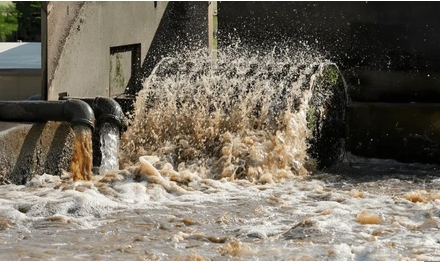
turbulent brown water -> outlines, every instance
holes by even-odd
[[[74,148],[71,161],[70,168],[72,175],[73,180],[90,180],[92,176],[93,159],[92,144],[92,133],[89,127],[80,125],[74,127],[75,139],[74,144]]]
[[[163,59],[148,79],[139,95],[131,125],[123,137],[119,151],[120,169],[94,174],[89,181],[75,181],[68,172],[59,177],[48,174],[37,174],[25,185],[0,185],[0,259],[5,260],[436,260],[440,259],[440,214],[439,167],[434,165],[404,164],[389,160],[363,159],[347,154],[344,161],[325,172],[315,170],[314,160],[307,154],[311,133],[308,127],[307,111],[312,94],[310,89],[324,65],[330,64],[323,57],[309,50],[278,48],[266,53],[252,52],[236,47],[220,51],[215,63],[202,51],[187,52]]]
[[[168,165],[167,170],[173,165],[174,171],[189,170],[196,173],[198,177],[216,179],[223,178],[265,182],[279,182],[297,176],[306,176],[308,172],[307,168],[313,168],[313,161],[307,154],[307,140],[310,136],[307,123],[307,116],[314,78],[318,75],[317,68],[330,63],[312,51],[281,50],[265,53],[250,53],[243,49],[237,48],[220,52],[215,62],[203,51],[180,54],[179,56],[164,58],[145,82],[144,88],[138,95],[134,120],[129,130],[122,141],[121,159],[125,165],[138,162],[139,157],[145,155],[156,155],[161,161],[158,166]]]

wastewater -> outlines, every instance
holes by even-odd
[[[119,128],[116,124],[105,122],[99,130],[100,134],[100,145],[101,145],[100,149],[102,156],[101,165],[99,170],[101,175],[108,171],[115,170],[119,170],[119,159],[118,154],[120,133]]]
[[[81,125],[75,125],[73,129],[75,137],[71,163],[70,166],[71,175],[73,180],[90,180],[92,176],[93,159],[92,154],[92,132],[89,126]]]
[[[346,152],[332,168],[320,169],[309,152],[312,139],[308,116],[313,95],[312,88],[323,68],[332,63],[308,48],[275,48],[267,52],[253,52],[236,47],[218,51],[217,61],[213,62],[207,53],[200,50],[183,52],[164,58],[145,81],[143,90],[139,92],[130,126],[121,138],[117,158],[113,152],[119,136],[116,132],[105,132],[104,168],[90,176],[90,157],[78,172],[65,172],[60,176],[37,174],[24,185],[0,185],[0,260],[9,260],[436,260],[440,259],[439,229],[440,223],[440,172],[438,166],[389,160],[359,158]],[[91,141],[86,131],[79,130],[81,141]],[[90,144],[80,144],[90,154]]]

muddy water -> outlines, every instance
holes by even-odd
[[[257,184],[242,180],[201,180],[188,183],[195,190],[185,194],[167,191],[164,186],[141,179],[128,172],[94,177],[95,181],[71,181],[48,175],[37,176],[25,186],[5,185],[0,187],[0,227],[1,259],[8,260],[26,259],[61,260],[285,260],[434,260],[440,259],[438,230],[440,223],[440,211],[439,172],[436,166],[401,164],[393,161],[356,159],[339,165],[330,173],[317,173],[301,179],[296,179],[280,184]]]
[[[440,222],[440,173],[438,165],[402,164],[395,161],[359,158],[346,154],[345,161],[326,171],[315,171],[312,158],[307,155],[307,138],[310,134],[307,128],[306,113],[310,93],[308,88],[319,65],[329,63],[318,55],[308,52],[274,50],[266,54],[252,53],[231,49],[219,54],[219,65],[212,65],[203,53],[189,53],[165,59],[146,82],[138,100],[136,116],[122,139],[119,153],[121,170],[112,170],[92,176],[90,181],[73,180],[69,172],[60,177],[39,173],[25,185],[0,185],[0,259],[5,260],[297,260],[436,260],[440,258],[439,230]],[[284,104],[278,97],[279,92],[297,104]],[[246,92],[238,87],[249,88]]]
[[[74,132],[75,136],[74,147],[70,168],[72,175],[73,180],[90,180],[92,175],[93,160],[92,143],[92,132],[90,128],[82,125],[78,125],[73,127]]]

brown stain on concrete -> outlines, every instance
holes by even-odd
[[[72,128],[69,123],[54,122],[40,123],[10,123],[0,122],[0,184],[8,183],[21,184],[25,184],[36,175],[41,175],[45,173],[59,176],[65,171],[71,171],[73,180],[90,180],[92,177],[93,160],[92,139],[92,131],[89,127],[83,126],[76,126]]]
[[[84,1],[74,1],[58,2],[50,1],[45,6],[47,17],[46,27],[47,35],[50,35],[47,40],[47,54],[51,54],[47,56],[47,87],[50,89],[46,92],[50,94],[52,87],[52,80],[59,63],[62,54],[69,34],[74,30],[73,26],[76,21],[80,19],[80,13],[83,11]]]
[[[35,175],[41,175],[45,173],[55,175],[61,175],[63,170],[69,170],[69,166],[72,156],[75,135],[69,123],[52,122],[42,123],[10,123],[0,122],[0,162],[0,183],[5,183],[24,184]]]

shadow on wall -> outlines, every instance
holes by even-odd
[[[187,1],[189,2],[178,2],[170,1],[167,6],[151,45],[142,65],[140,76],[132,76],[128,83],[134,83],[128,86],[127,94],[133,95],[142,89],[142,85],[146,77],[150,75],[153,69],[162,58],[185,49],[195,49],[203,47],[207,47],[208,40],[207,13],[208,6],[207,2]]]
[[[283,2],[249,2],[223,1],[218,4],[219,22],[219,44],[227,45],[234,41],[234,37],[239,37],[242,42],[254,48],[273,48],[275,43],[290,40],[297,42],[302,41],[325,54],[343,69],[357,67],[373,70],[394,70],[407,71],[414,70],[423,71],[432,70],[436,71],[440,70],[440,38],[438,18],[438,10],[440,10],[440,2],[316,2],[312,1],[300,2],[295,1]]]
[[[219,30],[219,47],[228,46],[239,38],[241,43],[255,49],[272,49],[277,43],[301,41],[327,55],[327,57],[340,66],[341,70],[352,69],[414,71],[440,71],[440,33],[440,26],[437,22],[437,11],[440,7],[440,2],[249,2],[223,1],[218,4]],[[154,39],[141,67],[140,75],[133,76],[126,94],[134,94],[142,88],[143,80],[149,76],[154,67],[162,58],[186,48],[192,49],[207,46],[208,39],[207,16],[207,2],[169,2]]]

